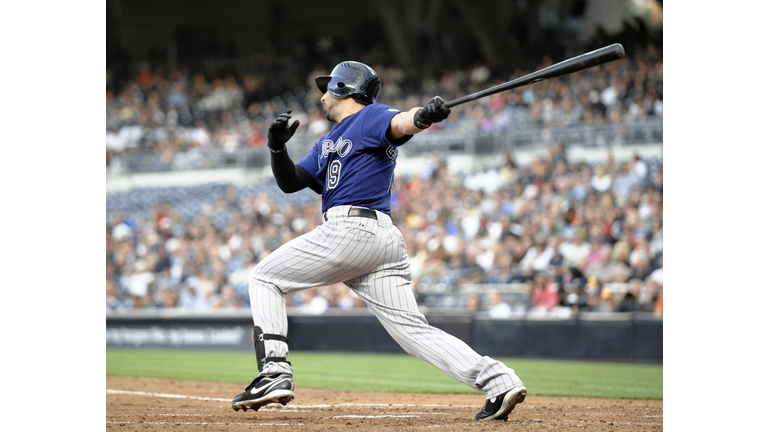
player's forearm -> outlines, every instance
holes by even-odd
[[[422,131],[430,127],[433,123],[440,122],[447,118],[451,111],[449,107],[445,106],[445,102],[441,97],[437,96],[431,99],[424,107],[413,108],[406,112],[402,112],[395,115],[390,123],[389,133],[391,138],[398,139],[406,135],[413,135]]]
[[[421,107],[416,107],[406,112],[402,112],[393,117],[390,129],[393,138],[398,139],[408,135],[414,135],[425,130],[417,127],[414,123],[414,117],[416,113]]]
[[[276,181],[281,190],[286,193],[294,193],[307,187],[311,187],[314,182],[306,171],[296,166],[290,158],[287,151],[277,152],[271,152],[271,168]]]

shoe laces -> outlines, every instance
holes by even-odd
[[[256,386],[256,384],[260,382],[263,379],[273,379],[277,378],[280,374],[276,374],[272,375],[258,376],[246,387],[246,391],[251,389]]]
[[[260,381],[262,377],[261,376],[257,376],[245,389],[247,391],[254,387]]]

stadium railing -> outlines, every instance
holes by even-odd
[[[523,124],[516,124],[512,129],[491,129],[488,133],[477,132],[436,131],[416,136],[405,149],[409,155],[414,156],[436,152],[448,155],[455,154],[475,155],[498,154],[518,149],[527,149],[559,142],[565,146],[578,145],[594,148],[663,142],[663,121],[660,117],[635,122],[578,124],[547,127],[533,127]],[[161,151],[147,150],[133,150],[111,156],[108,174],[115,175],[134,173],[232,168],[261,168],[270,163],[264,148],[253,148],[241,146],[236,148],[195,148],[188,150],[176,151],[170,158]],[[317,138],[298,134],[290,144],[292,155],[303,155],[308,153]]]

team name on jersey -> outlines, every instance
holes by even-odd
[[[344,139],[340,135],[335,143],[330,140],[326,140],[322,141],[323,151],[320,159],[325,158],[331,153],[337,153],[341,157],[345,157],[351,150],[354,144],[348,139]]]

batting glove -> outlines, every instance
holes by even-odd
[[[268,132],[268,147],[274,152],[280,152],[285,150],[285,144],[294,134],[299,125],[300,122],[297,120],[289,126],[288,122],[291,117],[292,109],[286,109],[284,113],[280,114],[273,122],[270,126]]]
[[[429,102],[423,107],[418,110],[414,116],[414,122],[415,126],[421,129],[426,129],[433,123],[440,122],[448,117],[451,112],[451,108],[444,106],[445,102],[439,95],[429,100]]]

